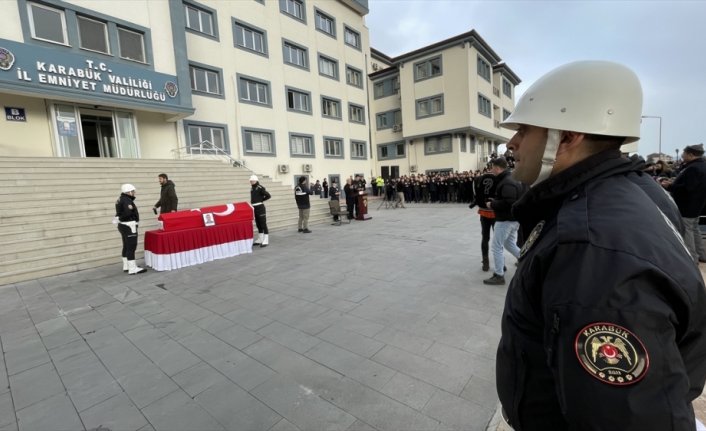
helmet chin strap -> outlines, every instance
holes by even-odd
[[[537,178],[531,186],[533,187],[547,179],[550,175],[555,163],[557,152],[561,137],[561,131],[556,129],[548,129],[547,138],[542,158],[540,171]]]

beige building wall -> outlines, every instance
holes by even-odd
[[[0,118],[0,155],[7,156],[38,157],[52,157],[56,155],[56,151],[52,146],[53,139],[51,137],[52,132],[50,128],[45,101],[41,99],[0,93],[0,106],[7,107],[23,107],[26,111],[26,122],[16,121],[11,122]]]

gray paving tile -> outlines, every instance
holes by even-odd
[[[107,320],[96,311],[91,311],[69,319],[72,324],[80,334],[85,334],[109,326],[110,324]]]
[[[15,412],[10,392],[5,392],[7,393],[0,394],[0,427],[12,424],[16,422]]]
[[[234,352],[238,350],[205,331],[202,331],[197,333],[187,336],[179,340],[179,343],[206,362],[218,361]]]
[[[437,388],[422,381],[398,372],[388,381],[380,391],[384,394],[413,408],[417,410],[422,410],[436,391]]]
[[[395,371],[361,356],[326,342],[322,342],[304,354],[308,357],[338,372],[370,387],[378,390],[384,386],[396,373]]]
[[[144,328],[138,328],[124,334],[140,349],[140,351],[150,359],[167,375],[171,376],[200,362],[200,359],[161,331],[156,329]]]
[[[356,418],[319,397],[314,391],[285,376],[278,375],[251,391],[258,399],[299,428],[303,430],[345,430],[354,422]]]
[[[9,377],[12,395],[14,402],[17,411],[43,400],[51,397],[56,394],[64,392],[64,388],[54,367],[51,363],[42,365]]]
[[[356,420],[346,431],[377,431],[376,429],[364,422],[360,420]]]
[[[34,404],[30,406],[17,411],[19,431],[26,431],[49,430],[56,431],[75,431],[84,429],[79,417],[74,408],[68,396],[62,392]]]
[[[428,349],[424,356],[447,365],[457,372],[469,371],[473,374],[490,381],[495,381],[495,364],[494,360],[439,343],[436,343]]]
[[[243,388],[249,390],[257,386],[270,378],[276,373],[271,369],[254,359],[238,351],[233,352],[221,358],[209,362],[212,366],[231,380]]]
[[[240,308],[232,311],[222,316],[225,318],[241,325],[251,330],[255,331],[271,323],[272,319],[269,318],[252,311]]]
[[[1,355],[0,357],[0,394],[5,394],[3,393],[9,392],[9,382],[6,368],[5,363],[2,359]]]
[[[212,386],[227,379],[226,377],[208,364],[204,362],[200,363],[173,376],[172,379],[188,394],[193,398],[200,393]]]
[[[135,369],[123,376],[118,378],[118,382],[133,402],[138,408],[142,408],[172,392],[179,390],[179,387],[167,376],[156,367],[152,366],[142,366]]]
[[[373,337],[384,329],[386,327],[379,323],[361,318],[352,314],[344,314],[338,320],[336,324],[346,330],[354,332],[367,337]]]
[[[29,318],[20,320],[19,325],[16,320],[12,328],[5,326],[0,329],[0,335],[3,345],[3,349],[6,353],[22,347],[27,344],[37,341],[42,341],[32,321]]]
[[[387,327],[375,335],[374,338],[385,343],[418,355],[422,355],[435,341],[426,338],[417,336],[408,332],[393,328]]]
[[[303,332],[277,322],[273,322],[268,325],[258,330],[258,334],[262,335],[299,353],[303,353],[320,343],[322,341]]]
[[[281,416],[257,399],[233,383],[223,382],[206,389],[194,399],[207,411],[225,428],[229,430],[267,430],[281,420]]]
[[[102,402],[122,392],[122,390],[120,386],[100,363],[96,363],[90,366],[83,367],[79,370],[61,376],[61,379],[76,409],[80,412],[94,405]]]
[[[212,431],[224,429],[215,419],[185,393],[181,390],[177,390],[151,404],[143,409],[142,412],[156,431],[192,431],[196,430],[203,431]]]
[[[194,324],[204,330],[212,334],[214,334],[226,329],[232,326],[233,322],[220,316],[216,314],[213,314],[202,319],[195,321]]]
[[[81,340],[81,336],[80,335],[64,316],[58,318],[52,319],[41,323],[36,326],[43,341],[47,349],[51,349],[74,341]]]
[[[90,366],[100,364],[100,360],[90,348],[82,339],[59,347],[50,351],[49,353],[59,375],[64,375],[84,368]]]
[[[117,395],[81,412],[80,416],[87,430],[96,429],[118,430],[133,431],[138,430],[149,424],[146,419],[137,407],[133,404],[125,393],[121,393]]]
[[[236,348],[241,350],[263,338],[261,335],[256,332],[237,324],[233,324],[220,332],[213,334],[219,339]]]
[[[48,353],[42,341],[38,339],[32,338],[29,342],[5,353],[5,361],[8,374],[13,375],[49,362],[50,358]]]
[[[277,424],[272,427],[269,431],[301,431],[300,429],[290,422],[283,418]]]
[[[469,431],[485,431],[487,424],[493,415],[494,410],[484,408],[476,404],[463,399],[442,390],[437,390],[422,412],[458,430]]]
[[[328,328],[317,335],[320,338],[338,346],[351,351],[365,357],[369,358],[382,349],[385,345],[384,343],[349,330],[337,325],[335,325]]]
[[[465,399],[488,409],[494,409],[498,403],[498,399],[495,381],[489,381],[477,376],[472,376],[459,396]]]

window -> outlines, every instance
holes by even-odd
[[[191,87],[194,92],[198,92],[219,95],[221,94],[220,74],[216,71],[203,68],[198,66],[190,65],[190,71]]]
[[[505,121],[511,114],[511,112],[505,109],[503,109],[503,121]]]
[[[269,82],[258,80],[254,78],[244,76],[237,74],[238,83],[239,99],[242,102],[263,105],[272,106],[271,101],[270,85]]]
[[[376,99],[386,97],[395,94],[399,93],[399,76],[394,76],[375,83],[374,86],[374,98]]]
[[[118,27],[118,36],[120,51],[120,57],[125,59],[145,63],[145,58],[144,41],[143,34],[138,32]]]
[[[401,110],[395,110],[376,114],[376,125],[378,130],[390,128],[394,126],[398,126],[402,124]]]
[[[268,52],[266,38],[266,32],[238,21],[234,21],[234,25],[235,29],[234,33],[235,41],[235,45],[240,48],[255,52],[266,56]]]
[[[460,152],[466,152],[467,150],[466,151],[467,146],[466,137],[465,135],[461,135],[460,144]]]
[[[340,101],[322,96],[322,116],[337,119],[341,119],[341,108]]]
[[[309,135],[295,134],[290,134],[290,152],[292,156],[314,156],[313,136]]]
[[[315,15],[315,23],[316,29],[321,31],[335,38],[336,34],[335,29],[335,19],[328,15],[317,9]]]
[[[365,114],[364,107],[359,105],[351,104],[349,102],[349,121],[351,122],[365,124]]]
[[[253,154],[274,155],[274,153],[273,131],[266,131],[255,129],[243,129],[243,139],[246,153]]]
[[[405,158],[405,142],[396,142],[392,143],[378,145],[378,158],[381,160],[386,159]]]
[[[230,152],[225,139],[224,127],[217,127],[193,124],[187,124],[186,126],[190,149],[190,153],[195,154],[214,152],[214,150],[209,146],[200,147],[200,144],[207,141],[217,148],[227,153]]]
[[[306,69],[308,69],[308,56],[307,49],[303,47],[297,45],[291,42],[285,41],[283,45],[284,61],[285,63]]]
[[[211,36],[216,36],[214,25],[213,14],[205,10],[196,7],[190,4],[185,4],[186,27],[191,30]]]
[[[442,60],[441,56],[439,56],[434,58],[417,63],[415,63],[414,71],[415,75],[415,81],[422,80],[441,75],[442,73]]]
[[[350,66],[346,66],[346,80],[347,84],[360,88],[363,88],[363,75],[361,71]]]
[[[311,113],[310,93],[290,88],[287,88],[287,104],[288,110],[302,112],[307,113]]]
[[[109,54],[109,49],[107,23],[81,16],[77,16],[77,20],[79,33],[79,42],[81,48],[104,53]]]
[[[510,82],[503,78],[503,93],[508,97],[512,98],[512,86]]]
[[[351,159],[367,159],[367,151],[366,153],[367,146],[366,142],[362,141],[355,141],[351,140]]]
[[[319,54],[319,58],[318,62],[319,66],[319,73],[330,78],[338,80],[338,63],[337,61]]]
[[[425,138],[424,151],[426,155],[440,153],[447,153],[452,151],[452,142],[450,133],[443,135],[433,136]]]
[[[324,156],[329,157],[343,158],[343,143],[342,139],[338,138],[334,138],[324,137]]]
[[[491,103],[489,99],[480,94],[478,94],[478,112],[488,117],[491,117]]]
[[[380,113],[376,115],[376,126],[378,130],[389,128],[391,128],[391,125],[389,125],[387,113]]]
[[[482,76],[485,79],[490,83],[491,77],[490,64],[484,60],[484,59],[479,56],[477,58],[477,69],[478,75]]]
[[[68,43],[65,14],[63,10],[51,8],[46,6],[34,3],[28,3],[29,20],[32,37],[37,39],[66,45]]]
[[[361,49],[361,41],[360,34],[356,31],[346,26],[344,32],[344,42],[349,45],[357,49]]]
[[[304,9],[304,4],[303,0],[280,0],[280,8],[281,12],[285,13],[299,20],[303,21],[305,20]]]
[[[443,114],[444,110],[443,101],[443,95],[439,95],[423,99],[416,100],[416,114],[417,118],[421,118]]]

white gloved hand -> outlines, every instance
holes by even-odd
[[[116,216],[112,219],[112,223],[116,225],[119,224],[119,220],[118,216]]]

